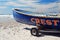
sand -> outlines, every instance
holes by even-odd
[[[12,15],[0,15],[0,40],[60,40],[60,39],[59,35],[55,34],[58,36],[46,35],[39,37],[33,36],[30,34],[30,30],[26,30],[26,28],[31,28],[35,26],[33,26],[24,24],[16,22],[13,17]]]

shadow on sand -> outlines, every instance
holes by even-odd
[[[51,33],[44,32],[41,34],[45,35],[52,36],[60,37],[60,33]],[[25,30],[29,30],[30,32],[31,28],[24,28]],[[41,36],[40,35],[40,37],[41,37]]]

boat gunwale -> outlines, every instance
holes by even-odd
[[[20,12],[14,9],[13,11],[17,12],[18,14],[22,14],[28,16],[40,17],[45,18],[59,18],[60,20],[60,16],[37,16],[29,14],[25,14],[22,12]],[[29,12],[28,10],[27,12]]]

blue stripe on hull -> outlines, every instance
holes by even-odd
[[[47,20],[51,20],[52,21],[52,25],[47,25],[47,24],[45,20],[45,25],[41,24],[39,25],[42,25],[48,28],[54,28],[52,29],[57,28],[55,29],[60,29],[60,18],[50,18],[42,17],[30,16],[19,13],[15,11],[13,11],[13,13],[15,20],[21,23],[32,25],[35,25],[36,27],[36,19],[35,22],[32,22],[31,19],[34,18],[38,18],[40,21],[40,19]],[[54,23],[53,20],[58,20],[59,22]],[[54,24],[58,23],[57,24],[57,25]]]

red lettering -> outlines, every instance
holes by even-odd
[[[54,26],[57,26],[57,23],[60,21],[58,20],[53,20],[54,24]]]
[[[47,25],[52,25],[52,24],[51,20],[46,20]]]
[[[45,20],[42,19],[41,22],[41,24],[45,25]]]
[[[36,19],[36,24],[40,24],[40,19],[36,18],[35,21]]]
[[[59,21],[60,20],[45,20],[37,18],[31,18],[31,20],[34,24],[36,21],[36,25],[40,25],[41,24],[45,25],[45,24],[49,25],[53,25],[54,23],[54,26],[58,26],[57,25]]]
[[[36,19],[32,18],[31,19],[31,20],[34,24],[35,21],[34,20]]]

